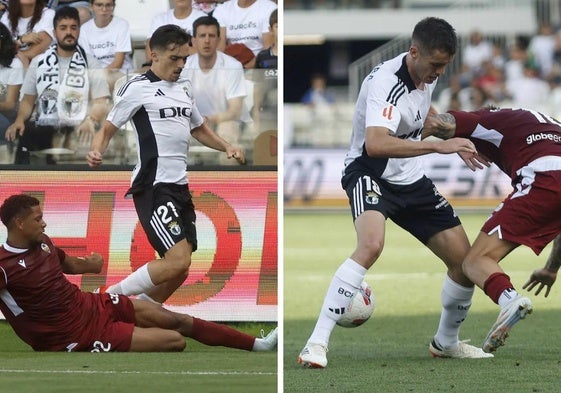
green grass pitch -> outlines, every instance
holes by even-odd
[[[34,352],[17,338],[7,323],[3,320],[0,324],[0,391],[14,393],[60,393],[64,392],[81,393],[141,393],[206,392],[215,393],[248,392],[252,393],[276,392],[278,384],[277,371],[277,352],[266,352],[255,353],[220,347],[208,347],[187,338],[187,349],[180,353],[60,353]],[[233,327],[257,336],[262,327],[267,333],[274,325],[265,323],[244,323]]]
[[[434,359],[429,355],[428,344],[437,328],[440,312],[440,293],[445,270],[444,264],[409,234],[388,221],[385,246],[382,256],[368,272],[366,279],[372,287],[377,303],[372,318],[360,327],[349,329],[336,327],[331,337],[328,355],[329,363],[327,369],[305,369],[296,363],[298,354],[312,330],[331,277],[342,261],[350,255],[356,245],[356,237],[349,213],[333,214],[285,214],[284,221],[284,369],[283,383],[285,392],[416,392],[420,393],[435,392],[560,392],[558,374],[561,370],[561,290],[558,283],[547,298],[529,295],[534,304],[534,313],[514,327],[505,345],[495,353],[495,358],[478,360]],[[461,332],[461,339],[471,339],[471,344],[480,345],[498,313],[498,307],[477,288],[472,306]],[[550,251],[548,247],[539,258],[525,247],[520,247],[502,261],[502,265],[519,291],[528,293],[521,288],[533,270],[543,266]],[[474,239],[488,214],[460,214],[470,240]]]

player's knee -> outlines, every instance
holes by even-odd
[[[179,333],[174,331],[175,332],[170,332],[170,337],[168,343],[168,350],[171,351],[180,352],[184,350],[186,346],[186,341],[184,337]]]
[[[364,257],[364,259],[373,263],[378,259],[383,249],[384,244],[382,239],[370,239],[366,241],[362,241],[359,245],[359,251]]]
[[[174,277],[178,277],[182,275],[187,277],[191,263],[191,257],[188,255],[175,255],[166,255],[165,259],[168,264],[168,269],[172,272]]]

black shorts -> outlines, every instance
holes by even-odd
[[[425,177],[409,185],[395,185],[373,176],[364,171],[354,171],[344,175],[341,183],[348,196],[354,221],[359,215],[368,210],[378,211],[414,236],[425,245],[434,234],[461,224],[453,209],[445,198],[440,194],[431,180]]]
[[[187,185],[183,185],[160,183],[151,188],[133,194],[134,204],[141,224],[153,248],[163,257],[167,251],[181,240],[186,239],[192,246],[192,251],[196,251],[197,247],[196,224],[196,216],[193,201]]]

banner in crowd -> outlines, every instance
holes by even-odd
[[[348,207],[348,200],[340,182],[343,169],[346,150],[340,149],[284,149],[284,208],[321,207]],[[445,155],[439,154],[431,154],[422,157],[424,170],[427,176],[432,179],[441,193],[455,206],[467,207],[474,206],[493,206],[499,203],[511,190],[510,179],[495,166],[472,172],[456,154]]]
[[[166,303],[167,308],[213,321],[277,321],[277,257],[278,235],[277,171],[190,171],[189,175],[190,187],[197,214],[198,250],[193,254],[189,277]],[[82,256],[95,252],[100,253],[105,261],[101,274],[66,277],[83,290],[90,291],[103,285],[116,283],[141,265],[157,257],[139,223],[132,199],[124,199],[130,180],[130,171],[0,171],[0,201],[15,193],[31,194],[42,201],[46,231],[56,245],[71,255]],[[6,228],[2,225],[0,229],[0,243],[6,240]]]

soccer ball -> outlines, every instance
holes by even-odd
[[[370,317],[375,307],[375,297],[369,284],[363,281],[359,289],[352,298],[350,305],[337,322],[337,325],[348,328],[357,327],[365,323]]]

